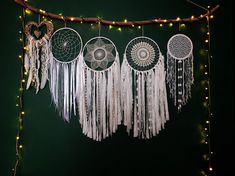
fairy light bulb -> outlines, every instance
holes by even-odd
[[[18,140],[21,138],[18,136],[15,138]]]
[[[126,20],[125,18],[124,23],[127,23],[127,19]]]
[[[177,16],[176,21],[180,21],[180,17],[178,17]]]
[[[24,147],[21,145],[19,145],[19,148],[22,149]]]
[[[211,167],[209,167],[209,171],[213,171],[213,168]]]
[[[121,27],[120,27],[117,29],[120,33],[122,31]]]
[[[114,27],[111,25],[109,25],[109,29],[112,29]]]
[[[31,10],[27,9],[25,9],[25,13],[28,15],[30,15],[32,13]]]
[[[163,24],[158,25],[161,27],[163,27]]]
[[[173,23],[169,23],[169,27],[172,27],[173,25]]]

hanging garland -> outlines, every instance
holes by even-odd
[[[213,12],[217,10],[219,7],[219,5],[218,5],[214,7],[209,10],[207,8],[207,12],[198,16],[193,16],[186,18],[182,18],[182,19],[178,17],[175,19],[164,19],[158,18],[145,20],[137,21],[126,21],[128,20],[121,21],[107,20],[96,17],[87,18],[72,16],[65,16],[49,12],[46,11],[42,9],[36,8],[31,6],[24,0],[15,0],[16,3],[20,5],[24,8],[33,12],[41,15],[46,17],[50,17],[50,18],[59,20],[75,22],[94,23],[99,23],[104,25],[127,26],[140,25],[144,25],[158,23],[175,23],[188,22],[192,22],[200,20],[205,18],[213,14]]]

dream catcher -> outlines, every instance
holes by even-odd
[[[167,46],[167,82],[169,86],[170,90],[170,94],[173,99],[174,97],[174,103],[176,107],[177,105],[179,112],[182,107],[182,106],[186,104],[188,100],[191,95],[191,84],[192,86],[194,80],[193,75],[193,46],[192,42],[189,37],[183,34],[176,34],[169,39]]]
[[[77,69],[78,71],[76,76],[78,80],[77,102],[79,111],[80,121],[84,134],[93,139],[99,141],[109,136],[116,131],[118,126],[121,122],[120,101],[120,69],[119,56],[116,47],[112,41],[107,38],[103,37],[96,37],[89,40],[85,45],[83,51],[83,62],[80,66],[79,64]]]
[[[68,122],[71,116],[72,110],[76,115],[76,109],[75,96],[76,86],[77,82],[75,77],[77,65],[79,61],[79,56],[81,52],[82,48],[82,40],[79,34],[74,30],[70,28],[65,27],[58,30],[52,35],[50,42],[51,47],[50,62],[50,89],[53,101],[57,110],[62,117]]]
[[[124,123],[127,127],[127,132],[130,133],[130,130],[133,129],[133,136],[143,138],[150,138],[158,134],[160,130],[164,127],[165,122],[169,119],[168,107],[165,80],[164,59],[156,42],[149,38],[143,36],[135,38],[128,43],[125,50],[123,63],[121,69],[121,75],[122,107],[123,113]]]
[[[29,85],[34,85],[36,89],[36,94],[39,90],[39,88],[42,89],[44,88],[48,78],[48,71],[49,49],[49,38],[51,37],[54,28],[52,23],[51,22],[47,22],[45,21],[38,24],[39,23],[33,22],[31,21],[26,24],[24,31],[26,35],[27,39],[26,53],[25,54],[24,61],[24,65],[26,72],[29,72],[28,80],[27,82],[26,89],[27,89],[31,86]]]

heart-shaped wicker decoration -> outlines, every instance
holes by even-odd
[[[24,31],[27,37],[30,36],[34,38],[35,40],[39,40],[46,36],[48,37],[46,38],[50,38],[53,32],[54,28],[53,24],[51,22],[45,21],[39,23],[39,24],[33,21],[28,22],[25,26],[25,27]]]

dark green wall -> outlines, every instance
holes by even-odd
[[[176,175],[187,176],[197,176],[200,169],[206,165],[201,158],[206,149],[200,143],[200,133],[197,127],[206,120],[205,109],[202,105],[204,97],[204,91],[201,83],[205,78],[203,73],[200,69],[200,64],[206,63],[206,57],[200,54],[200,50],[205,48],[204,42],[205,36],[203,30],[206,26],[205,21],[186,24],[186,28],[180,31],[190,36],[194,44],[195,66],[195,84],[192,90],[193,97],[178,115],[169,97],[170,118],[165,129],[161,131],[159,135],[150,140],[144,140],[134,139],[127,135],[123,126],[111,137],[100,142],[95,142],[83,135],[77,117],[72,118],[71,123],[67,124],[57,115],[51,102],[48,86],[36,95],[34,89],[25,92],[24,102],[26,115],[25,119],[23,139],[24,143],[24,157],[20,176],[27,176],[81,176],[100,175],[119,176],[139,174],[143,176],[147,175],[166,176]],[[212,104],[215,116],[212,122],[212,138],[214,154],[215,176],[227,176],[232,175],[232,163],[227,160],[234,157],[234,110],[233,89],[234,78],[232,73],[234,65],[233,58],[232,19],[231,15],[232,9],[231,1],[222,1],[216,0],[211,5],[221,4],[220,8],[216,13],[211,25],[212,49],[213,58],[212,71]],[[11,0],[0,5],[1,23],[1,75],[1,81],[0,142],[0,176],[10,175],[15,159],[15,137],[17,129],[17,116],[16,97],[18,93],[20,74],[20,62],[17,58],[21,51],[21,45],[18,32],[21,28],[18,18],[22,9]],[[121,0],[77,1],[73,0],[59,1],[54,0],[41,2],[43,1],[29,0],[32,5],[57,13],[69,15],[89,17],[98,16],[110,20],[122,20],[126,18],[130,20],[147,19],[157,17],[174,18],[178,16],[183,17],[202,13],[202,11],[183,0],[163,0],[159,1],[149,0],[142,1],[138,0]],[[108,37],[115,43],[121,56],[129,40],[140,35],[142,30],[135,28],[123,28],[123,32],[118,32],[116,28],[108,31],[108,27],[102,27],[101,35]],[[145,35],[152,38],[158,43],[162,53],[166,56],[166,46],[168,38],[179,32],[177,24],[172,27],[165,26],[161,28],[157,25],[149,25],[145,27]],[[67,26],[75,28],[81,35],[84,43],[98,34],[97,28],[91,28],[89,24],[75,24],[67,23]],[[63,22],[53,21],[57,29],[64,26]],[[37,21],[37,15],[31,15],[27,20],[33,19]],[[198,4],[207,5],[203,0],[197,0]]]

